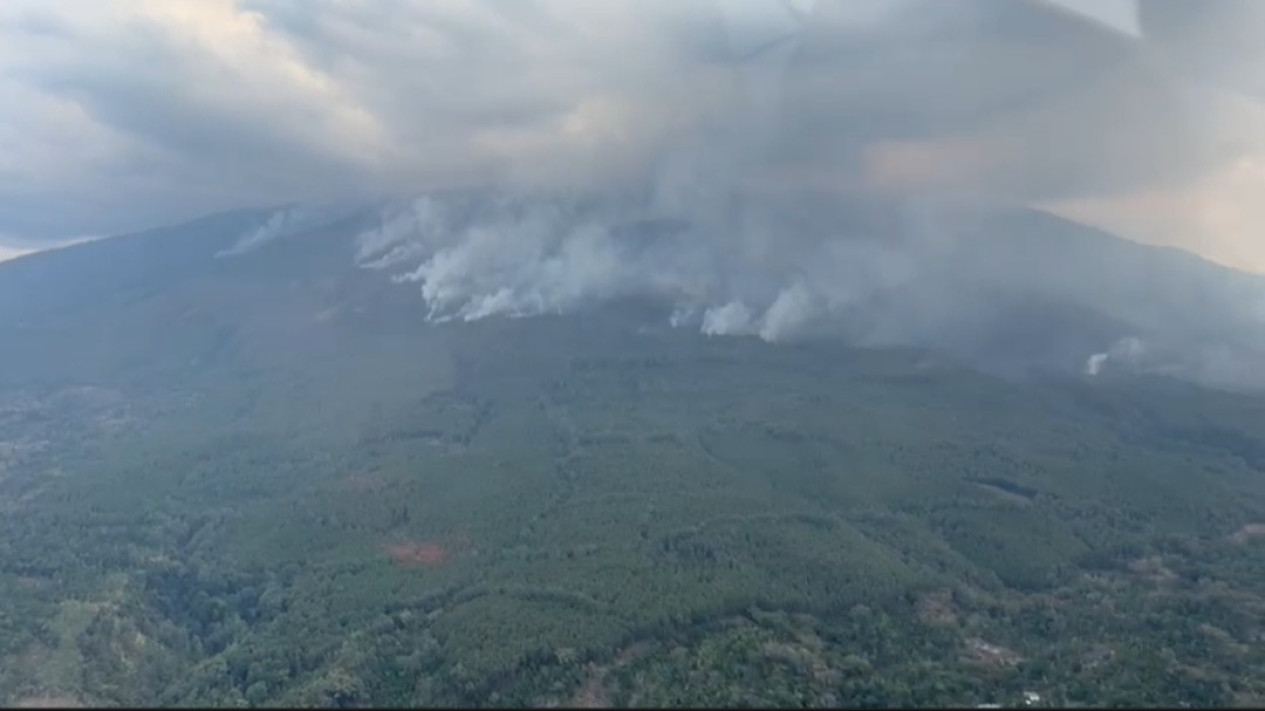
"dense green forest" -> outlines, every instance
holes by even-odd
[[[319,322],[335,335],[239,330],[220,337],[208,316],[198,342],[167,346],[168,370],[99,358],[113,369],[10,383],[0,397],[0,702],[118,705],[920,705],[1255,705],[1265,696],[1265,399],[1141,377],[995,379],[924,352],[708,338],[668,329],[637,329],[601,313],[401,329],[375,336],[347,314]],[[241,355],[270,337],[308,344],[285,362]],[[182,348],[205,360],[181,371]]]

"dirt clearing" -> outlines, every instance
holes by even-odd
[[[386,547],[386,552],[393,562],[402,567],[435,567],[449,562],[450,556],[448,551],[443,545],[433,542],[396,543]]]

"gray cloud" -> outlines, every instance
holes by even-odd
[[[800,19],[782,10],[782,3],[675,0],[593,3],[570,0],[343,3],[326,0],[126,1],[86,5],[65,0],[17,0],[0,9],[0,94],[9,108],[0,120],[0,229],[30,236],[109,232],[245,204],[318,201],[358,195],[411,194],[437,187],[497,182],[532,186],[625,186],[649,179],[741,183],[786,190],[801,182],[1022,201],[1067,199],[1194,177],[1227,156],[1257,149],[1254,130],[1155,80],[1156,65],[1179,66],[1213,85],[1256,86],[1248,55],[1257,51],[1241,20],[1259,6],[1223,0],[1192,18],[1188,4],[1149,0],[1141,20],[1163,51],[1140,52],[1109,32],[1093,31],[1033,2],[890,0],[883,2],[803,1]],[[737,65],[735,57],[781,41],[761,64]],[[1209,43],[1214,32],[1238,38],[1235,42]]]

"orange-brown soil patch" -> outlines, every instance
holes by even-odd
[[[448,563],[450,557],[449,553],[445,547],[438,543],[430,542],[417,542],[413,543],[400,543],[389,545],[386,550],[387,554],[396,565],[410,567],[414,566],[433,567]]]

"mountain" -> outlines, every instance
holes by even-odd
[[[1259,704],[1265,697],[1260,640],[1265,631],[1265,400],[1258,393],[1260,279],[1030,211],[952,213],[872,200],[823,198],[723,206],[705,218],[656,212],[645,201],[462,191],[379,205],[249,209],[0,263],[0,701],[10,704],[389,705],[950,705],[1023,702],[1027,691],[1052,704]]]
[[[696,315],[683,325],[698,329],[698,315],[734,300],[756,315],[802,285],[806,303],[778,339],[838,338],[859,346],[909,346],[944,350],[991,372],[1016,373],[1039,370],[1083,373],[1096,355],[1115,367],[1237,389],[1265,386],[1265,372],[1255,366],[1265,352],[1265,278],[1229,270],[1179,250],[1144,246],[1037,211],[921,213],[909,205],[873,199],[810,196],[744,208],[705,224],[653,212],[644,203],[594,198],[527,198],[486,191],[452,191],[407,203],[316,209],[295,207],[231,212],[175,227],[18,259],[0,270],[0,327],[19,348],[2,378],[112,369],[132,357],[144,379],[154,375],[145,358],[167,353],[181,361],[209,355],[215,330],[241,340],[252,327],[259,337],[278,337],[271,354],[288,351],[286,338],[322,338],[338,329],[387,328],[396,334],[416,330],[438,308],[464,320],[490,315],[590,312],[627,299],[660,304],[646,318],[665,322],[675,309]],[[735,335],[758,332],[758,323],[734,329]]]

